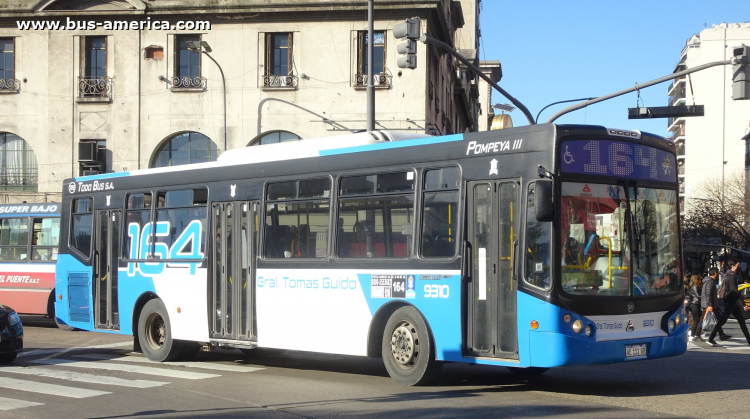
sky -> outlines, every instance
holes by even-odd
[[[548,104],[563,100],[602,96],[671,74],[679,60],[681,51],[691,36],[714,24],[750,22],[750,0],[649,0],[597,0],[482,0],[480,18],[480,60],[500,60],[503,74],[499,85],[526,106],[534,117]],[[638,130],[668,136],[666,119],[628,120],[627,109],[635,106],[639,96],[634,92],[572,112],[559,118],[555,123],[591,124],[614,128]],[[641,106],[667,106],[669,81],[640,90]],[[544,122],[556,112],[576,102],[551,106],[541,114],[539,121]],[[527,120],[521,111],[517,109],[510,114],[515,126],[528,125]],[[493,92],[492,103],[511,103],[498,93]]]

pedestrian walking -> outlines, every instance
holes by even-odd
[[[717,318],[717,328],[725,324],[731,313],[736,318],[745,337],[750,346],[750,334],[745,323],[743,311],[748,309],[743,302],[742,309],[738,303],[743,300],[741,295],[738,290],[737,283],[737,271],[741,264],[735,259],[729,259],[729,270],[725,273],[723,282],[718,293],[718,297],[722,297],[724,305],[724,310]],[[708,343],[713,346],[717,346],[714,341],[716,333],[716,327],[708,339]]]
[[[686,294],[686,309],[692,314],[693,322],[690,332],[689,341],[697,340],[698,341],[704,341],[700,336],[703,314],[701,306],[701,298],[702,282],[700,274],[693,274],[688,282],[689,288]]]
[[[709,312],[713,312],[718,317],[720,313],[720,301],[717,296],[717,289],[716,287],[718,275],[718,268],[710,268],[707,276],[702,280],[701,301],[701,307],[703,310],[701,321]],[[718,333],[722,341],[730,339],[730,335],[725,334],[721,328],[721,324],[717,322],[717,324],[714,328],[711,336],[708,340],[708,344],[712,346],[720,346],[714,342],[715,333]]]

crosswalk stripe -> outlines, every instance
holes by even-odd
[[[172,370],[164,368],[156,368],[133,365],[128,365],[112,363],[77,361],[64,359],[53,358],[34,360],[30,362],[48,365],[57,365],[69,367],[96,369],[115,371],[127,372],[166,377],[195,380],[218,377],[222,375],[201,373],[185,371]]]
[[[6,398],[0,397],[0,410],[10,410],[29,407],[38,406],[43,405],[43,403],[32,402],[20,400]]]
[[[84,398],[97,396],[107,394],[111,394],[111,392],[78,388],[51,384],[20,380],[4,377],[2,381],[4,389],[8,389],[32,392],[72,398]]]
[[[0,373],[9,373],[29,375],[67,380],[72,381],[115,386],[138,388],[151,388],[169,384],[169,382],[142,380],[132,380],[115,377],[101,376],[71,371],[60,371],[36,367],[7,367],[0,369]]]
[[[83,354],[81,355],[75,355],[74,358],[82,358],[123,362],[149,363],[161,365],[172,366],[207,369],[212,370],[234,372],[252,372],[265,369],[263,368],[255,367],[199,362],[158,362],[149,360],[145,357],[131,356],[122,357],[94,354]]]

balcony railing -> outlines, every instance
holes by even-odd
[[[171,90],[201,91],[206,90],[207,86],[207,79],[203,77],[197,76],[193,77],[185,76],[173,76],[171,80]]]
[[[668,95],[670,95],[671,94],[673,89],[679,84],[685,82],[686,78],[686,76],[681,76],[677,78],[673,80],[673,81],[668,87]]]
[[[111,99],[112,91],[112,84],[113,78],[109,77],[101,77],[95,78],[93,77],[79,76],[79,99],[90,99],[107,100]]]
[[[388,72],[382,72],[380,73],[374,74],[374,83],[373,83],[376,88],[390,88],[392,85],[392,75]],[[361,74],[359,73],[355,75],[355,87],[361,88],[367,86],[367,74]]]
[[[296,89],[298,82],[298,77],[294,75],[265,75],[263,79],[263,88],[274,89]]]
[[[4,79],[0,78],[0,93],[15,93],[20,91],[20,81],[17,79]]]
[[[685,156],[685,146],[683,145],[677,147],[677,156]]]
[[[678,165],[678,175],[684,175],[685,173],[685,166],[683,165]]]

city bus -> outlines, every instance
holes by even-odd
[[[199,349],[238,348],[249,354],[255,347],[382,358],[389,375],[404,385],[426,384],[445,361],[502,366],[519,373],[540,373],[551,367],[622,362],[683,354],[688,343],[682,301],[680,224],[674,143],[647,133],[592,126],[543,124],[488,132],[435,136],[377,131],[228,150],[214,162],[67,179],[63,184],[62,229],[56,275],[58,321],[79,329],[133,335],[135,345],[152,361],[191,359]]]
[[[18,314],[44,315],[54,318],[55,263],[57,259],[60,228],[60,203],[19,203],[19,204],[0,204],[0,304],[10,305]]]

